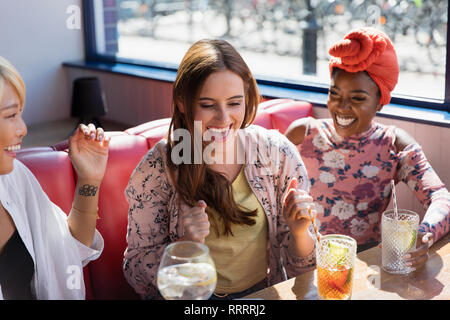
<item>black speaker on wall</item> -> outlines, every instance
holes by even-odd
[[[96,77],[85,77],[81,78],[75,79],[73,83],[73,87],[71,109],[71,116],[79,119],[77,126],[81,123],[87,125],[92,122],[97,127],[101,127],[100,117],[106,115],[107,111],[106,99],[101,87],[100,80]]]

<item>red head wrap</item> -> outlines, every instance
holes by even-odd
[[[390,93],[395,87],[398,81],[399,69],[396,53],[394,48],[388,36],[381,31],[374,28],[364,27],[352,31],[345,36],[343,40],[339,41],[330,48],[329,52],[332,57],[329,64],[330,75],[335,67],[354,73],[361,71],[366,71],[380,89],[381,95],[380,101],[381,105],[385,105],[389,103],[391,97]]]

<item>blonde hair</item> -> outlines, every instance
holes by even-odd
[[[20,107],[23,108],[25,104],[25,85],[23,80],[16,68],[7,60],[0,56],[0,99],[3,93],[3,88],[6,81],[15,89],[20,101]]]

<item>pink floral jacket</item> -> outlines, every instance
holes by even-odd
[[[319,230],[324,234],[336,233],[348,235],[356,239],[359,245],[369,244],[379,242],[381,233],[381,214],[388,207],[391,197],[391,180],[405,182],[423,206],[425,214],[419,227],[420,231],[433,233],[436,242],[450,230],[450,194],[426,158],[421,146],[416,143],[408,145],[398,153],[395,147],[395,127],[383,125],[373,122],[368,132],[346,138],[340,137],[336,132],[331,119],[317,119],[309,118],[305,139],[298,147],[307,169],[311,187],[310,192],[315,201],[318,214]]]
[[[158,266],[165,247],[182,236],[183,231],[178,221],[180,210],[187,205],[182,203],[179,208],[179,196],[175,191],[168,170],[166,158],[166,140],[162,140],[147,153],[135,169],[125,190],[125,195],[129,204],[127,240],[128,244],[124,254],[123,268],[126,279],[141,297],[145,299],[159,298],[156,282]],[[308,191],[309,187],[307,174],[301,158],[295,146],[279,132],[253,125],[240,131],[239,136],[244,145],[245,163],[245,175],[250,186],[263,207],[267,217],[269,230],[268,253],[268,286],[313,269],[315,265],[314,249],[307,257],[296,257],[287,253],[290,233],[282,215],[282,200],[292,179],[296,177],[299,182],[298,188]]]

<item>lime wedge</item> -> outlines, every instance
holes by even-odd
[[[346,258],[348,256],[348,252],[349,248],[337,242],[330,241],[328,244],[329,249],[329,253],[332,257],[333,260],[337,262],[338,265],[342,265],[345,264]]]
[[[396,245],[399,251],[407,253],[416,243],[417,232],[416,230],[412,230],[407,221],[398,221],[398,231],[396,237]]]

